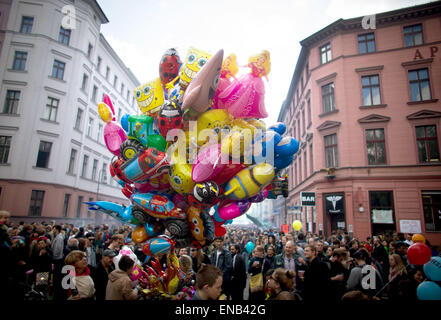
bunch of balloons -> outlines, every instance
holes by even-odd
[[[238,67],[234,53],[224,59],[224,51],[220,50],[213,55],[195,48],[190,48],[183,63],[175,49],[169,49],[162,57],[159,67],[159,77],[134,89],[134,94],[142,115],[123,115],[119,124],[115,120],[115,111],[109,96],[105,95],[98,108],[98,112],[105,123],[104,138],[107,148],[114,156],[109,168],[111,175],[121,187],[121,191],[131,201],[129,206],[105,201],[87,202],[90,210],[99,210],[135,228],[130,238],[136,243],[143,244],[143,252],[151,258],[160,253],[166,254],[177,248],[190,246],[200,248],[210,245],[216,236],[222,236],[226,233],[223,225],[246,213],[252,204],[270,198],[274,199],[281,195],[287,197],[287,177],[282,170],[292,163],[294,154],[299,150],[299,143],[294,138],[284,135],[287,127],[281,122],[267,128],[261,119],[267,117],[264,100],[265,88],[262,78],[267,78],[271,68],[269,51],[264,51],[249,58],[247,66],[251,72],[237,78]]]
[[[420,234],[414,234],[412,238],[413,244],[408,248],[407,257],[410,264],[417,265],[423,265],[424,272],[428,279],[420,284],[417,289],[417,295],[420,300],[441,300],[441,288],[439,284],[441,280],[441,257],[432,257],[431,249],[426,245],[424,236]]]

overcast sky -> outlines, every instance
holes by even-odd
[[[102,27],[101,31],[122,60],[132,71],[142,84],[158,77],[159,61],[164,52],[169,48],[176,47],[183,62],[189,46],[213,53],[222,48],[226,54],[236,53],[239,64],[246,64],[249,56],[265,49],[271,52],[272,67],[268,82],[264,81],[266,88],[266,106],[269,116],[266,120],[267,125],[275,122],[282,104],[286,97],[300,49],[300,41],[330,24],[340,18],[353,18],[431,2],[427,0],[308,0],[295,1],[291,0],[136,0],[98,0],[110,22]]]

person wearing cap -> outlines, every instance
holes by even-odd
[[[108,279],[110,273],[115,270],[113,262],[113,258],[117,255],[115,251],[110,249],[103,250],[102,258],[100,262],[97,267],[92,269],[91,275],[95,284],[96,294],[96,300],[104,301],[106,296],[106,290]]]

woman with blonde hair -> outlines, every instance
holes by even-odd
[[[393,254],[389,256],[390,269],[389,278],[389,284],[387,287],[387,294],[390,300],[395,300],[399,299],[400,286],[403,281],[408,279],[408,274],[405,266],[401,258],[398,254]]]

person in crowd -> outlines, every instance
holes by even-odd
[[[203,265],[196,275],[196,283],[195,285],[196,291],[191,300],[217,300],[220,295],[222,291],[222,287],[223,277],[222,271],[217,267],[208,263],[207,265]]]
[[[398,254],[392,254],[389,258],[390,271],[388,279],[389,283],[387,289],[387,295],[390,300],[398,300],[400,292],[400,282],[408,279],[408,276],[406,268],[401,258]]]
[[[349,290],[359,290],[367,294],[372,297],[383,287],[383,282],[380,274],[377,269],[373,268],[365,268],[367,260],[370,258],[366,250],[358,250],[353,256],[356,266],[352,268],[347,282],[347,286]],[[365,276],[370,275],[372,278],[371,272],[375,271],[375,284],[370,284],[369,286],[363,285],[362,281]]]
[[[398,254],[402,260],[405,265],[409,264],[408,263],[407,256],[407,251],[409,246],[406,242],[402,241],[399,241],[394,243],[394,248],[393,253]]]
[[[349,270],[344,267],[342,263],[346,255],[346,251],[340,248],[333,250],[330,260],[330,297],[337,301],[341,299],[342,295],[346,292],[346,282],[348,278],[349,274]]]
[[[84,228],[82,226],[81,228],[80,226],[79,231],[75,236],[75,238],[80,239],[80,238],[84,238],[85,236]]]
[[[109,278],[106,289],[106,300],[137,300],[139,295],[139,291],[137,288],[133,288],[132,282],[130,278],[135,263],[129,256],[123,255],[119,261],[118,266],[120,268],[113,271],[109,274]]]
[[[380,238],[378,237],[374,237],[373,244],[372,258],[374,258],[380,265],[382,269],[383,273],[382,272],[383,279],[387,279],[389,275],[389,258],[388,254],[386,250],[382,244]]]
[[[267,247],[265,258],[270,264],[272,266],[273,266],[275,258],[275,247],[272,245],[271,245]]]
[[[109,274],[115,270],[114,263],[113,265],[113,260],[116,255],[115,251],[107,249],[103,251],[101,260],[97,266],[91,270],[91,275],[95,285],[96,292],[95,297],[96,295],[96,300],[100,301],[104,301],[106,296],[106,289],[108,281]]]
[[[216,249],[212,252],[210,260],[212,264],[219,268],[222,271],[223,275],[222,291],[226,296],[230,295],[231,285],[231,280],[232,260],[231,253],[223,248],[224,242],[222,237],[217,237],[214,242],[214,244]]]
[[[93,280],[90,275],[90,271],[87,265],[87,261],[84,251],[74,250],[67,255],[65,259],[65,264],[69,265],[74,267],[74,274],[70,276],[75,277],[75,283],[74,281],[75,289],[70,288],[66,290],[68,290],[68,300],[78,300],[82,299],[87,300],[94,300],[95,289]]]
[[[413,235],[409,233],[405,233],[404,236],[405,240],[403,241],[409,246],[411,246],[413,244],[412,237]]]
[[[86,251],[85,249],[88,265],[94,268],[97,266],[96,248],[95,245],[95,236],[93,233],[89,232],[90,233],[87,233],[85,238],[86,240]]]
[[[254,250],[255,250],[255,255],[250,261],[248,269],[248,273],[252,276],[258,275],[260,272],[262,275],[262,280],[266,273],[271,267],[270,263],[264,259],[264,250],[263,246],[257,245]],[[263,288],[264,283],[262,283],[262,291],[251,292],[250,288],[249,301],[261,301],[265,299]]]
[[[308,244],[305,248],[305,255],[308,262],[303,278],[303,296],[306,301],[312,301],[315,299],[326,299],[329,297],[330,287],[330,271],[327,264],[317,259],[317,251],[316,247]]]
[[[329,261],[331,259],[333,251],[333,247],[331,246],[326,246],[326,249],[325,254]]]
[[[21,236],[24,238],[25,242],[25,248],[27,252],[30,252],[31,236],[33,232],[33,227],[32,226],[28,224],[24,224],[23,227],[22,231],[19,234],[19,236]]]
[[[329,262],[329,260],[325,253],[324,249],[324,245],[323,241],[319,240],[317,240],[316,243],[317,255],[317,259],[318,259],[323,262]]]
[[[114,250],[117,255],[118,255],[121,248],[124,244],[124,239],[122,235],[120,234],[115,234],[111,236],[109,245],[108,245],[107,249]]]
[[[176,292],[182,291],[181,290],[185,287],[189,287],[193,285],[194,285],[196,278],[196,274],[193,270],[192,261],[191,257],[187,255],[181,255],[179,258],[179,282],[177,286]]]
[[[178,251],[177,256],[178,258],[184,255],[188,255],[188,248],[184,247],[185,248],[180,248]]]
[[[74,238],[72,238],[68,240],[67,245],[67,251],[65,256],[71,252],[77,250],[79,250],[79,240]]]
[[[295,274],[292,270],[288,270],[281,268],[277,268],[272,274],[269,278],[268,283],[268,287],[271,294],[268,300],[295,300],[293,293]]]
[[[285,246],[282,254],[276,256],[274,260],[273,269],[282,268],[296,272],[296,269],[299,268],[304,270],[303,266],[305,266],[306,262],[296,251],[296,245],[292,241],[288,241]]]
[[[359,290],[353,290],[346,293],[342,296],[341,301],[345,302],[360,301],[371,301],[371,300],[370,296],[366,294]]]
[[[231,289],[230,296],[227,296],[228,300],[230,298],[235,301],[243,301],[244,297],[244,290],[246,286],[247,276],[247,271],[244,259],[240,253],[240,246],[237,244],[231,245],[230,250],[232,257],[232,262],[231,281],[233,285]]]
[[[352,239],[354,240],[350,241],[349,245],[350,249],[349,248],[350,257],[353,257],[354,253],[358,251],[359,249],[359,241],[356,239]]]
[[[190,250],[190,254],[192,261],[192,267],[194,272],[197,273],[202,266],[202,265],[207,264],[211,264],[211,261],[209,257],[204,253],[202,249],[192,248]]]

